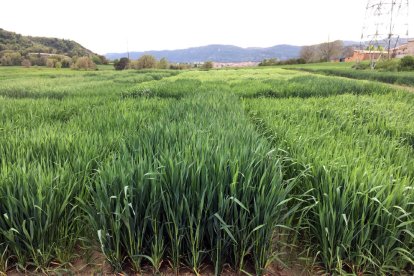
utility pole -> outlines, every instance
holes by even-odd
[[[409,0],[367,0],[364,24],[361,39],[361,51],[369,51],[371,59],[371,68],[374,69],[376,64],[381,58],[385,47],[388,54],[388,59],[392,58],[391,51],[398,46],[400,39],[404,37],[408,38],[408,4]]]
[[[127,55],[128,61],[130,59],[129,48],[129,46],[128,37],[126,42],[127,48]]]

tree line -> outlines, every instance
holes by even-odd
[[[339,59],[348,57],[352,56],[354,51],[354,47],[350,46],[345,46],[342,40],[338,40],[336,41],[323,43],[315,45],[307,46],[302,46],[300,53],[299,58],[290,59],[281,61],[275,58],[273,59],[265,59],[258,65],[261,66],[286,65],[295,64],[301,64],[317,62],[325,62],[330,61],[333,59]]]
[[[213,62],[209,61],[194,64],[188,63],[170,63],[166,58],[162,58],[158,60],[152,55],[143,55],[136,60],[131,60],[126,57],[120,59],[116,59],[113,63],[115,70],[136,69],[170,69],[181,70],[195,68],[199,68],[207,70],[213,68]]]
[[[108,64],[108,61],[105,57],[96,55],[84,56],[77,57],[79,56],[70,57],[65,55],[53,54],[47,55],[38,53],[28,54],[26,56],[22,56],[20,53],[12,51],[2,51],[0,54],[0,66],[21,66],[25,67],[38,66],[45,66],[51,68],[61,68],[84,69],[96,69],[96,65]]]
[[[330,61],[333,59],[337,59],[349,57],[353,55],[354,47],[350,46],[344,46],[343,41],[339,40],[335,40],[337,41],[323,43],[317,45],[305,46],[301,47],[300,56],[306,63],[315,62],[323,62]]]

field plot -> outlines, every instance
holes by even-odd
[[[293,265],[292,258],[308,259],[308,273],[326,272],[332,274],[411,274],[414,266],[414,95],[379,83],[316,75],[277,68],[253,69],[197,71],[109,71],[83,72],[37,69],[0,69],[0,273],[10,271],[56,271],[75,270],[72,264],[92,250],[99,250],[114,271],[151,273],[191,271],[196,274],[244,273],[262,275],[276,266]]]
[[[364,70],[358,70],[351,68],[356,63],[323,63],[319,64],[309,64],[286,66],[285,69],[293,69],[332,76],[339,76],[343,77],[356,79],[377,81],[387,83],[400,85],[412,87],[414,86],[414,76],[413,72],[383,72],[376,70],[372,71],[368,69]]]

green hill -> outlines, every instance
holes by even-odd
[[[71,57],[78,56],[84,56],[97,55],[84,47],[75,41],[62,39],[42,37],[23,36],[19,34],[12,32],[7,31],[0,28],[0,51],[10,51],[17,52],[24,56],[30,53],[44,53],[64,55]]]

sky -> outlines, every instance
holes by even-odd
[[[366,0],[223,0],[69,0],[0,0],[0,28],[25,35],[53,37],[75,40],[87,48],[100,54],[114,52],[177,49],[215,44],[226,44],[244,47],[267,47],[280,44],[309,45],[338,39],[359,41],[364,23]],[[410,28],[414,34],[413,16],[410,20]],[[414,15],[413,5],[410,6],[410,14]]]

